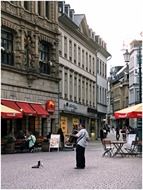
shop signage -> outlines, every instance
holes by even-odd
[[[50,113],[54,113],[55,111],[55,102],[52,100],[48,100],[46,103],[46,110]]]
[[[74,127],[75,125],[78,126],[79,124],[79,119],[77,118],[73,118],[72,121]]]
[[[97,112],[97,110],[96,109],[90,108],[88,106],[87,111],[88,112],[96,114]]]
[[[64,103],[64,108],[69,111],[74,111],[78,108],[77,107],[75,104],[67,102]]]
[[[50,152],[50,148],[57,148],[59,151],[60,143],[60,135],[56,134],[51,134],[50,142],[49,149]]]
[[[61,116],[60,120],[60,124],[62,125],[60,125],[65,136],[67,133],[67,117],[65,117]]]

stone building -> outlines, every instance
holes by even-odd
[[[16,135],[22,129],[26,134],[28,130],[39,133],[37,135],[46,135],[50,131],[55,132],[59,121],[58,114],[58,86],[59,80],[58,57],[58,5],[56,1],[2,1],[1,4],[1,94],[2,104],[3,104],[23,112],[23,118],[14,120],[2,118],[1,126],[2,132],[2,136],[11,131]]]
[[[128,107],[129,99],[129,66],[127,65],[124,66],[120,66],[112,67],[110,73],[110,81],[109,79],[110,85],[109,87],[110,91],[108,92],[110,95],[110,106],[111,104],[110,111],[109,109],[107,115],[108,119],[108,122],[115,127],[117,122],[121,127],[123,124],[123,121],[121,120],[115,120],[114,116],[114,112],[122,109]],[[125,121],[124,122],[129,122],[127,121],[129,120]],[[111,122],[110,120],[111,118]]]

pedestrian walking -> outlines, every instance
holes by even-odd
[[[117,125],[116,130],[116,140],[119,140],[120,136],[120,129]]]
[[[103,126],[102,128],[101,126],[100,133],[100,138],[102,143],[103,139],[105,139],[107,135],[106,136],[106,131]]]
[[[60,136],[61,151],[62,149],[63,151],[64,145],[64,134],[61,127],[60,129],[59,127],[57,134],[61,135]]]
[[[71,134],[76,137],[77,137],[76,152],[76,165],[75,169],[84,169],[85,167],[85,148],[87,144],[87,141],[89,141],[89,135],[86,129],[85,130],[85,126],[84,124],[80,124],[79,127],[79,131],[78,133],[74,135],[75,134]]]

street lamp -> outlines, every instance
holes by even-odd
[[[129,54],[128,49],[125,50],[127,51],[123,54],[125,62],[128,64],[128,63],[130,60],[130,52]]]

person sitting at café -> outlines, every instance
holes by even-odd
[[[34,134],[30,131],[27,139],[26,139],[29,151],[32,152],[33,152],[36,141],[36,138]]]

